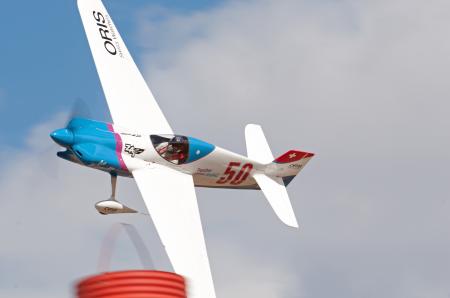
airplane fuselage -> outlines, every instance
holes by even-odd
[[[154,163],[166,166],[193,176],[195,186],[202,187],[234,188],[247,189],[260,189],[251,174],[256,171],[264,171],[264,166],[241,155],[232,152],[195,138],[178,135],[156,134],[145,134],[125,128],[117,127],[110,123],[78,118],[74,118],[69,124],[67,129],[56,130],[51,137],[61,145],[67,147],[66,151],[58,152],[58,156],[81,165],[104,171],[121,176],[132,177],[132,171],[145,166],[151,168]]]

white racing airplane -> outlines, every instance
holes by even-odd
[[[125,213],[136,213],[134,209],[128,207],[116,200],[115,191],[117,176],[133,177],[139,189],[175,272],[187,278],[190,298],[212,298],[216,297],[208,259],[194,186],[205,187],[243,189],[261,189],[278,217],[288,226],[299,227],[285,188],[313,156],[313,154],[292,149],[274,160],[260,125],[246,125],[245,133],[248,157],[231,152],[195,138],[174,134],[132,58],[110,16],[100,0],[78,0],[78,7],[111,115],[114,124],[79,118],[72,119],[65,128],[59,129],[51,133],[51,138],[67,150],[57,153],[60,157],[78,164],[107,172],[111,175],[112,194],[110,199],[96,203],[96,209],[102,214]]]

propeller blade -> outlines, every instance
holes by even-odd
[[[69,116],[64,127],[67,127],[70,121],[74,118],[85,118],[90,119],[91,117],[91,113],[89,108],[87,104],[83,99],[79,98],[77,98],[74,102],[70,111]]]

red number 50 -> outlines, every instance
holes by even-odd
[[[248,177],[250,173],[253,168],[253,165],[249,163],[243,165],[237,174],[236,175],[236,170],[232,169],[235,167],[238,167],[242,164],[238,162],[230,162],[228,166],[223,175],[216,183],[221,184],[229,183],[233,185],[238,185],[244,182]]]

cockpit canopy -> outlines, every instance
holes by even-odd
[[[195,161],[205,156],[214,150],[214,145],[210,144],[194,138],[178,135],[151,135],[150,138],[155,149],[160,156],[166,160],[174,164],[179,165]]]

